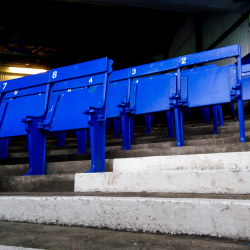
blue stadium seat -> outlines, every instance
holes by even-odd
[[[7,158],[7,138],[26,135],[28,136],[29,161],[29,169],[26,175],[44,175],[45,173],[46,133],[58,133],[73,130],[79,131],[90,128],[91,146],[91,167],[89,172],[101,172],[105,171],[105,132],[106,110],[107,93],[109,80],[109,75],[112,70],[112,60],[106,58],[96,60],[51,70],[45,73],[21,78],[4,82],[1,83],[1,97],[2,97],[0,109],[1,116],[0,121],[0,138],[1,158]]]

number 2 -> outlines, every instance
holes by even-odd
[[[184,58],[181,58],[181,64],[186,64],[186,57],[182,57]]]

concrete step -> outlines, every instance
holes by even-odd
[[[185,145],[189,145],[189,141],[192,140],[217,139],[221,139],[225,138],[229,142],[233,142],[239,141],[239,133],[237,132],[230,132],[230,136],[229,138],[229,134],[221,134],[213,135],[215,134],[196,135],[186,136],[185,139]],[[168,138],[167,135],[163,137],[162,132],[161,134],[152,136],[153,135],[149,136],[145,133],[143,136],[135,138],[132,142],[132,148],[136,148],[133,145],[135,145],[145,143],[171,142],[172,144],[170,145],[176,146],[176,139],[174,138]],[[65,149],[77,149],[77,141],[73,139],[70,143],[63,147],[57,147],[54,145],[47,145],[47,151],[55,151]],[[14,156],[13,152],[14,153],[21,153],[25,152],[27,155],[28,151],[28,150],[21,146],[10,146],[9,149],[9,157]],[[107,148],[113,146],[118,146],[122,147],[122,138],[114,138],[111,140],[107,140],[106,142],[106,146]],[[250,131],[246,131],[246,139],[249,140],[250,138]],[[88,141],[87,145],[88,149],[90,146],[89,142]]]
[[[201,151],[206,145],[205,149],[210,145],[214,146],[216,143],[216,148],[221,152],[223,148],[220,144],[228,146],[228,144],[233,143],[237,140],[233,136],[229,138],[206,139],[194,140],[189,140],[185,142],[186,146],[182,148],[176,148],[174,142],[146,143],[132,145],[132,150],[126,152],[121,150],[123,148],[120,146],[114,146],[106,147],[106,171],[112,171],[112,159],[107,159],[108,154],[114,157],[118,157],[120,155],[127,155],[130,157],[138,156],[138,149],[140,154],[142,154],[146,149],[146,153],[144,152],[144,156],[148,154],[155,155],[159,154],[163,151],[167,152],[171,149],[173,154],[179,153],[173,151],[183,151],[187,153],[197,153],[197,149]],[[81,173],[89,170],[91,162],[86,159],[90,158],[90,150],[88,150],[89,154],[77,155],[77,151],[75,147],[65,147],[55,150],[48,150],[48,155],[59,156],[46,163],[46,174],[58,174]],[[10,153],[10,159],[1,160],[0,164],[4,164],[0,168],[0,176],[22,175],[26,173],[28,168],[28,152],[19,152],[14,153]],[[240,144],[236,143],[233,148],[238,151],[240,150]],[[64,161],[56,162],[63,156]],[[69,158],[73,158],[71,162],[67,160],[67,154]],[[191,147],[191,152],[188,151],[188,146]],[[244,144],[242,150],[245,150]],[[73,160],[78,157],[79,160]],[[11,158],[15,157],[16,159]]]
[[[97,191],[102,192],[161,192],[184,193],[238,193],[245,194],[250,193],[250,185],[247,178],[250,177],[250,165],[249,161],[250,155],[250,151],[246,152],[220,153],[207,154],[168,156],[162,156],[135,158],[119,159],[113,159],[113,173],[85,174],[76,174],[75,179],[75,192],[93,192]]]
[[[62,225],[84,226],[125,230],[174,234],[205,235],[220,237],[250,239],[250,200],[228,199],[176,198],[146,197],[123,197],[119,196],[115,197],[91,196],[56,196],[52,194],[43,196],[0,196],[0,219],[6,221],[25,222]]]
[[[185,146],[192,146],[216,144],[231,143],[239,142],[239,140],[235,134],[231,136],[219,138],[220,137],[209,139],[200,139],[186,140],[185,142]],[[46,156],[60,155],[64,154],[77,154],[77,145],[73,145],[71,146],[67,146],[58,148],[54,147],[47,147],[46,154]],[[166,142],[155,142],[154,144],[150,143],[141,143],[133,144],[131,145],[131,149],[151,148],[157,148],[176,147],[176,141],[170,141]],[[21,150],[9,151],[8,155],[8,159],[9,158],[28,157],[28,151],[27,149],[25,150]],[[105,151],[108,152],[112,152],[122,150],[122,145],[115,145],[113,146],[106,146]],[[246,136],[246,140],[250,142],[250,135]],[[90,148],[87,148],[87,153],[90,153]]]
[[[159,156],[145,157],[117,159],[113,159],[113,172],[118,173],[132,172],[157,171],[180,170],[231,170],[235,171],[246,170],[250,170],[250,151],[246,152],[233,152],[223,153],[201,154],[180,155],[170,156]]]
[[[74,161],[54,162],[46,163],[45,165],[45,169],[46,175],[63,174],[70,174],[81,173],[85,172],[89,170],[91,165],[91,160],[86,160],[82,161]],[[26,174],[28,170],[29,166],[29,164],[17,164],[15,165],[2,165],[0,168],[0,176],[18,176]],[[105,162],[105,171],[108,172],[112,172],[113,170],[113,160],[111,159],[106,159]]]
[[[123,158],[139,157],[154,156],[177,155],[190,154],[200,154],[224,152],[236,152],[249,151],[250,146],[250,142],[242,143],[223,143],[223,139],[220,144],[215,141],[209,141],[213,144],[199,145],[195,146],[195,143],[190,142],[192,146],[176,147],[169,144],[159,144],[159,148],[154,145],[143,145],[131,150],[116,150],[112,147],[106,151],[105,156],[106,159]],[[84,154],[76,154],[76,149],[59,149],[61,150],[48,151],[48,155],[46,157],[46,163],[56,162],[73,161],[77,161],[90,160],[90,153]],[[13,153],[14,158],[1,159],[0,165],[9,165],[24,164],[28,164],[28,153]]]
[[[89,174],[81,173],[75,175],[75,192],[160,192],[183,193],[221,193],[244,194],[250,194],[250,188],[249,182],[250,174],[250,170],[170,170],[168,171],[133,172],[135,173],[126,172],[118,173],[101,173]]]
[[[54,174],[55,175],[35,176],[10,176],[0,177],[0,192],[73,192],[74,188],[74,175],[66,174],[62,175],[58,175]]]

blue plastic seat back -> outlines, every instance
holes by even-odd
[[[244,101],[249,100],[250,100],[250,64],[246,64],[248,65],[243,65],[242,68],[242,96]]]
[[[0,131],[0,137],[3,138],[5,137],[20,136],[28,134],[25,130],[25,125],[22,120],[27,114],[33,116],[40,116],[44,114],[45,108],[45,96],[46,86],[41,87],[35,87],[34,89],[40,89],[39,93],[36,93],[22,96],[22,93],[19,95],[15,95],[13,91],[13,93],[7,93],[1,105],[1,114],[5,103],[7,106],[2,124]],[[21,90],[18,92],[27,92],[26,90]],[[31,91],[37,92],[33,90]]]
[[[83,114],[89,107],[101,107],[102,103],[103,96],[104,87],[102,83],[101,85],[96,85],[87,87],[73,88],[72,87],[64,90],[53,91],[52,95],[52,99],[51,103],[54,103],[58,95],[60,95],[59,103],[58,104],[50,131],[52,132],[57,131],[78,130],[86,128],[90,128],[87,121],[87,115]],[[49,112],[53,111],[54,107],[50,106]],[[57,84],[55,84],[54,88],[57,89]],[[103,79],[104,81],[104,74]]]
[[[164,74],[146,77],[137,78],[133,79],[131,90],[131,100],[130,107],[133,106],[133,102],[135,105],[135,114],[142,114],[151,113],[170,110],[170,103],[169,99],[171,94],[176,92],[176,82],[172,81],[172,88],[171,85],[171,78],[176,77],[175,73],[168,74],[164,73]],[[192,72],[199,71],[207,69],[215,68],[215,63],[210,65],[201,67],[182,71],[182,76]]]
[[[175,74],[163,74],[149,77],[137,78],[133,79],[131,90],[131,106],[135,101],[135,105],[134,114],[143,114],[157,112],[161,111],[170,110],[169,100],[170,94],[170,79]]]
[[[111,69],[111,65],[107,57],[97,60],[84,63],[77,65],[77,67],[73,65],[62,68],[56,70],[56,78],[57,82],[54,83],[52,90],[52,97],[45,121],[45,125],[47,122],[51,123],[49,131],[51,132],[73,130],[77,130],[89,128],[87,117],[84,113],[87,109],[92,108],[99,109],[103,108],[106,99],[107,79],[107,73],[110,73]],[[65,75],[71,79],[64,81]],[[59,77],[62,73],[63,77]],[[50,81],[54,81],[51,77]]]
[[[28,115],[33,116],[33,115],[38,116],[42,115],[45,111],[45,99],[46,85],[49,79],[49,72],[47,72],[42,74],[34,75],[12,80],[1,82],[1,95],[3,96],[0,107],[0,138],[26,135],[27,133],[25,130],[25,125],[22,121],[23,117]],[[40,85],[42,86],[35,86]]]
[[[107,118],[111,118],[120,117],[120,112],[118,107],[116,106],[123,102],[125,102],[127,101],[127,97],[129,85],[129,80],[127,79],[125,80],[118,81],[114,82],[111,82],[109,85],[108,97],[107,112]]]
[[[195,107],[226,103],[231,102],[230,94],[233,86],[237,83],[236,65],[230,65],[228,66],[217,67],[209,68],[202,68],[202,67],[197,70],[193,71],[188,74],[182,74],[181,89],[181,100],[187,99],[187,104],[189,108]]]

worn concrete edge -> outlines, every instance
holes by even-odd
[[[250,201],[242,200],[187,199],[149,198],[114,197],[53,197],[0,197],[0,221],[25,222],[45,224],[68,225],[93,227],[123,230],[149,232],[153,233],[158,232],[162,233],[175,234],[207,235],[212,236],[232,238],[250,239]]]
[[[195,154],[183,155],[154,156],[143,157],[123,158],[118,158],[113,160],[113,172],[121,173],[124,172],[130,172],[153,171],[179,170],[204,170],[202,169],[211,170],[216,170],[222,169],[235,170],[250,169],[250,164],[249,160],[250,156],[250,152],[226,152],[224,153]]]
[[[131,173],[133,172],[113,173],[93,173],[77,174],[75,175],[74,190],[76,192],[94,192],[98,191],[103,192],[159,192],[182,193],[213,193],[236,194],[250,194],[250,186],[249,182],[250,176],[250,170],[170,170],[168,171],[148,171]]]

